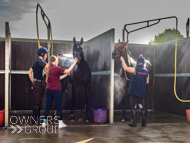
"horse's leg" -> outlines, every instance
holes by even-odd
[[[86,113],[85,121],[88,122],[89,122],[90,118],[89,120],[88,111],[89,107],[88,106],[88,96],[90,95],[88,95],[90,88],[90,84],[89,84],[85,86],[85,115]]]
[[[145,101],[145,106],[144,104],[145,108],[144,106],[145,111],[145,115],[144,115],[146,119],[148,111],[149,100],[150,98],[150,94],[151,86],[153,85],[148,84],[147,87],[147,93]]]
[[[145,106],[147,109],[149,102],[150,97],[150,93],[151,87],[152,85],[148,84],[147,87],[147,93],[146,97]]]
[[[121,90],[123,97],[123,112],[121,120],[123,122],[127,121],[126,120],[126,96],[127,98],[126,92],[127,94],[125,87],[125,85]]]
[[[72,83],[72,98],[71,105],[70,116],[69,120],[71,121],[75,121],[74,114],[73,109],[74,111],[74,105],[76,101],[76,85],[75,87]]]
[[[64,93],[66,89],[66,79],[62,79],[61,82],[62,93]]]

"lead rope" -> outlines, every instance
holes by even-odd
[[[127,73],[123,68],[125,76],[125,77],[127,81],[131,81],[130,80],[127,76]],[[128,60],[128,55],[127,58]]]
[[[125,75],[125,77],[127,81],[129,81],[131,80],[127,77],[127,73],[123,68]]]

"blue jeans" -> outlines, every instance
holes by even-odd
[[[59,116],[58,119],[61,120],[62,120],[62,91],[57,91],[48,89],[47,88],[45,92],[46,98],[46,105],[44,115],[46,120],[47,118],[47,117],[49,114],[49,110],[52,105],[54,99],[55,105],[56,106],[58,113],[57,111],[57,116]]]

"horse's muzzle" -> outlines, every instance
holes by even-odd
[[[118,55],[119,54],[113,53],[112,54],[112,58],[114,59],[118,59],[119,58]]]

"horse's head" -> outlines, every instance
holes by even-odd
[[[83,50],[82,46],[81,46],[83,42],[83,38],[80,39],[82,40],[78,43],[76,43],[76,40],[74,36],[73,41],[74,45],[73,46],[73,56],[74,58],[78,58],[78,62],[80,63],[80,61],[83,57]]]
[[[122,55],[123,57],[127,54],[127,50],[128,40],[126,43],[120,42],[120,41],[119,39],[118,44],[116,44],[113,52],[112,53],[112,58],[115,59],[119,59]]]

